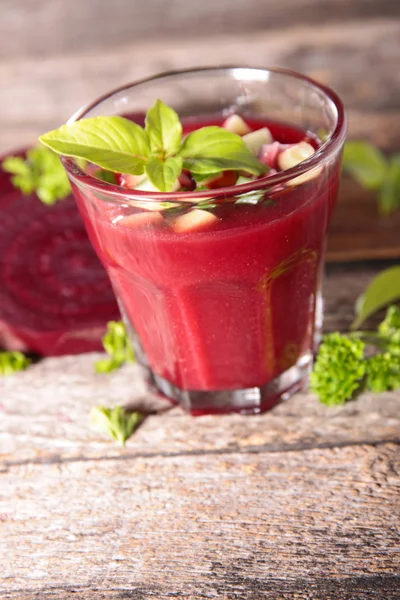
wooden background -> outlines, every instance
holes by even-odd
[[[226,64],[275,65],[299,70],[333,87],[343,98],[350,117],[350,137],[370,140],[387,153],[399,152],[400,146],[400,2],[396,0],[238,0],[112,0],[0,0],[0,154],[35,142],[38,135],[64,122],[77,108],[116,86],[168,69],[204,65]],[[374,193],[368,192],[344,179],[328,245],[328,259],[337,261],[376,258],[400,258],[400,211],[394,218],[378,216]]]
[[[167,0],[67,0],[0,0],[1,17],[0,22],[0,152],[34,141],[38,134],[65,121],[78,107],[113,87],[138,78],[172,68],[227,63],[250,64],[258,66],[275,65],[298,69],[332,86],[343,98],[349,110],[352,135],[367,137],[389,152],[400,148],[400,109],[400,72],[399,68],[400,4],[397,0],[246,0]]]
[[[399,536],[399,486],[400,394],[366,395],[342,408],[326,409],[307,393],[299,394],[261,417],[208,417],[194,420],[175,409],[148,418],[123,451],[88,428],[87,414],[92,405],[130,402],[165,409],[145,394],[134,367],[106,377],[93,374],[94,355],[45,360],[26,372],[0,381],[0,598],[12,600],[98,598],[128,599],[319,600],[400,599]],[[226,63],[285,66],[298,69],[336,88],[349,109],[351,136],[370,139],[388,153],[400,149],[400,71],[399,67],[400,3],[396,0],[200,0],[0,0],[0,152],[34,142],[38,134],[64,121],[81,105],[116,85],[169,68]],[[331,266],[326,284],[326,330],[345,329],[351,321],[354,300],[381,265]],[[349,190],[354,218],[367,245],[373,244],[360,217],[358,190]],[[343,233],[342,216],[340,252],[355,230]],[[377,220],[372,197],[367,211],[370,224]],[[387,232],[393,220],[380,223]]]

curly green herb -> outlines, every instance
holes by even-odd
[[[358,393],[365,389],[375,392],[382,392],[400,388],[400,309],[396,306],[389,306],[385,318],[378,327],[377,331],[357,331],[346,334],[333,333],[324,336],[313,370],[310,376],[310,388],[318,397],[321,402],[328,405],[340,405],[354,397]],[[366,348],[373,352],[372,356],[366,356]]]
[[[31,363],[30,359],[20,352],[16,351],[0,351],[0,375],[5,376],[10,375],[15,373],[26,369]]]
[[[101,373],[107,373],[116,370],[126,363],[131,363],[135,362],[134,352],[130,343],[124,323],[121,321],[110,321],[107,325],[107,331],[102,340],[104,348],[110,358],[97,361],[95,365],[96,372]]]
[[[93,427],[110,436],[122,446],[124,446],[126,441],[132,434],[143,420],[144,416],[138,412],[129,412],[121,406],[116,406],[112,408],[108,408],[103,406],[99,406],[92,409],[90,416]]]
[[[49,149],[43,146],[39,146],[28,150],[26,158],[15,156],[11,156],[5,159],[2,163],[2,169],[12,175],[11,180],[14,186],[18,188],[25,194],[31,194],[35,192],[41,201],[48,205],[52,205],[58,200],[65,198],[71,193],[71,188],[65,171],[57,155]]]

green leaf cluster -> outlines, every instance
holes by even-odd
[[[13,185],[21,190],[25,194],[31,194],[35,192],[41,201],[48,205],[54,204],[57,200],[62,199],[69,195],[71,191],[70,185],[65,171],[57,155],[51,150],[43,146],[39,146],[29,150],[25,158],[17,156],[11,156],[6,158],[2,163],[2,169],[7,172],[12,174],[11,180]]]
[[[0,351],[0,375],[7,376],[26,369],[31,363],[31,360],[22,353],[17,351]]]
[[[107,325],[107,331],[102,340],[103,346],[108,355],[108,358],[100,360],[95,363],[95,370],[99,373],[107,373],[116,370],[126,363],[131,363],[135,362],[135,357],[124,323],[121,321],[110,321]]]
[[[112,408],[108,408],[103,406],[94,407],[91,412],[90,417],[92,426],[98,430],[108,435],[115,440],[123,447],[126,441],[132,434],[143,420],[144,415],[138,412],[129,412],[123,407],[118,405]]]
[[[353,396],[365,374],[364,349],[364,343],[357,339],[353,340],[346,336],[338,333],[333,333],[325,336],[319,350],[317,359],[310,377],[310,388],[319,398],[320,402],[327,405],[340,405]]]
[[[357,299],[355,309],[356,313],[356,317],[352,325],[352,329],[356,329],[370,316],[390,303],[400,300],[400,266],[393,266],[384,270],[377,275],[368,286],[364,293]]]
[[[378,327],[377,332],[355,332],[347,334],[332,333],[327,335],[323,338],[313,370],[310,376],[310,388],[318,397],[321,402],[327,405],[340,405],[349,400],[357,393],[365,389],[375,392],[381,392],[400,388],[400,309],[396,306],[389,306],[385,318]],[[372,347],[376,353],[370,356],[366,356],[366,347]]]
[[[385,352],[369,358],[366,362],[367,367],[366,372],[367,376],[366,383],[366,388],[374,392],[382,392],[395,389],[400,388],[400,355],[392,352]]]
[[[376,190],[378,193],[378,203],[379,209],[382,214],[389,214],[400,207],[400,154],[396,154],[387,159],[381,151],[370,143],[363,141],[349,141],[345,143],[343,155],[343,168],[366,189]]]
[[[176,112],[158,99],[146,113],[145,128],[125,118],[117,116],[110,116],[87,118],[65,125],[40,137],[41,142],[59,154],[87,160],[109,171],[135,175],[146,175],[152,184],[159,190],[165,192],[171,191],[182,168],[190,170],[194,175],[216,174],[224,170],[244,170],[256,176],[267,172],[267,167],[256,158],[246,146],[241,137],[220,127],[212,126],[204,127],[190,133],[182,140],[182,125]]]

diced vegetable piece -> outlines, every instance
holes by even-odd
[[[116,177],[117,184],[123,187],[130,189],[135,189],[139,185],[146,179],[146,175],[139,175],[121,174],[117,174]]]
[[[291,146],[279,154],[278,159],[278,165],[281,170],[286,170],[295,166],[308,158],[314,154],[315,152],[314,148],[307,142],[301,142]]]
[[[316,150],[308,143],[303,141],[288,148],[281,153],[278,157],[278,165],[282,170],[286,170],[299,164],[314,154]],[[322,171],[322,167],[318,166],[287,182],[287,185],[296,186],[316,178]]]
[[[114,224],[128,228],[132,229],[136,228],[140,228],[149,225],[157,225],[163,223],[163,217],[160,212],[150,211],[146,211],[138,213],[132,214],[124,217],[118,218],[114,220]]]
[[[286,185],[293,186],[297,186],[301,184],[311,180],[314,179],[320,175],[322,171],[322,166],[318,166],[314,168],[293,179],[288,181]]]
[[[258,155],[259,160],[268,166],[272,169],[276,169],[278,156],[281,149],[281,144],[276,141],[270,144],[263,144],[260,149]]]
[[[238,135],[243,136],[251,132],[251,129],[243,119],[243,118],[236,114],[232,114],[226,119],[222,125],[222,127]]]
[[[208,211],[199,209],[193,209],[188,212],[175,218],[171,225],[171,226],[176,233],[185,233],[202,231],[210,228],[215,224],[218,219],[216,215]]]
[[[269,144],[273,142],[273,138],[271,133],[267,127],[265,127],[247,134],[242,137],[243,141],[247,147],[253,154],[257,156],[259,152],[261,147],[265,144]]]

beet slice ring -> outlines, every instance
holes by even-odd
[[[0,169],[0,347],[33,352],[49,356],[87,352],[101,349],[101,338],[104,333],[107,321],[119,318],[118,307],[107,275],[91,246],[72,196],[58,202],[52,207],[45,206],[35,195],[25,196],[12,186],[9,175]]]

